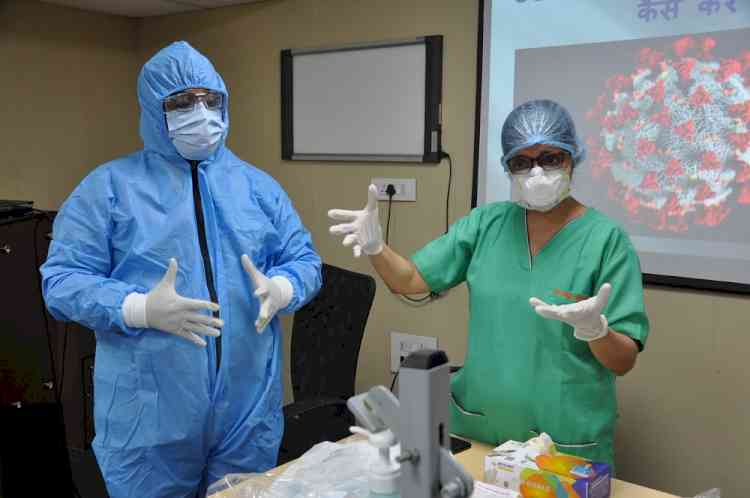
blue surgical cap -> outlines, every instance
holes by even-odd
[[[502,163],[507,169],[507,161],[523,149],[540,144],[548,145],[560,148],[570,153],[573,160],[574,165],[582,161],[585,157],[585,148],[578,138],[572,118],[566,109],[556,102],[549,100],[533,100],[516,107],[507,117],[502,128],[501,139],[503,152]]]

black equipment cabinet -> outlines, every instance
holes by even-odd
[[[39,259],[46,255],[47,242],[43,241],[45,227],[49,232],[49,221],[43,227],[44,218],[36,216],[28,216],[18,219],[0,220],[0,316],[0,404],[5,405],[55,402],[53,381],[54,375],[51,364],[50,347],[53,340],[52,321],[47,327],[37,271]]]
[[[95,337],[91,331],[77,324],[56,322],[48,313],[41,294],[41,281],[38,269],[47,257],[54,213],[36,213],[20,217],[0,220],[0,406],[13,406],[55,402],[58,391],[63,409],[67,447],[85,448],[90,445],[93,434],[91,418],[92,403],[90,380],[92,360],[95,350]]]

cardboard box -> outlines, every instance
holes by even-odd
[[[525,498],[609,498],[611,487],[611,470],[608,464],[591,462],[582,458],[554,452],[548,455],[539,455],[538,450],[524,443],[508,441],[491,452],[485,459],[485,482],[519,492]]]

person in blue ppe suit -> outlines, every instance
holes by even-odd
[[[230,473],[265,471],[275,465],[283,428],[281,368],[281,329],[276,314],[294,312],[317,294],[321,284],[321,261],[284,190],[268,175],[239,159],[225,144],[228,127],[228,89],[208,59],[183,41],[167,46],[144,65],[137,82],[141,110],[140,130],[145,149],[102,165],[86,177],[65,202],[56,219],[48,259],[42,268],[44,297],[51,313],[56,319],[76,321],[96,331],[94,449],[111,497],[186,497],[204,494],[207,485]]]

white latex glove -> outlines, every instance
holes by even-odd
[[[180,296],[175,289],[175,284],[178,265],[176,260],[172,258],[169,262],[169,267],[161,281],[147,294],[132,293],[125,297],[122,307],[124,321],[129,327],[138,328],[151,328],[164,332],[176,335],[192,342],[199,346],[206,347],[206,342],[201,336],[219,337],[220,333],[219,329],[223,326],[224,321],[198,312],[203,310],[218,311],[220,305],[207,301],[191,299]]]
[[[588,342],[600,339],[608,334],[608,322],[602,311],[607,305],[612,286],[608,283],[604,283],[596,296],[576,303],[560,305],[550,305],[535,297],[530,298],[530,303],[537,313],[546,318],[562,321],[574,327],[574,335],[577,339]]]
[[[551,438],[546,432],[528,440],[525,444],[533,454],[533,459],[540,455],[547,455],[554,454],[556,450],[554,443]]]
[[[286,278],[282,276],[275,276],[269,279],[255,267],[248,255],[242,254],[241,261],[246,272],[250,277],[256,289],[254,294],[258,299],[260,303],[260,311],[255,323],[256,331],[260,334],[276,314],[290,303],[294,292],[291,282]]]
[[[367,255],[378,255],[383,249],[383,236],[378,214],[377,187],[370,184],[368,191],[368,201],[365,209],[354,211],[335,209],[329,211],[328,215],[332,220],[344,221],[348,223],[335,225],[330,228],[330,234],[344,235],[343,246],[353,246],[354,257],[359,257],[363,253]]]

